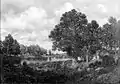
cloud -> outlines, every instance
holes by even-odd
[[[4,17],[6,18],[1,20],[2,28],[4,31],[2,33],[3,36],[7,35],[8,33],[12,33],[10,34],[14,35],[15,38],[22,43],[33,44],[37,42],[38,44],[45,46],[45,44],[43,45],[42,42],[45,41],[50,41],[48,40],[44,40],[49,38],[48,37],[48,36],[51,29],[52,29],[55,22],[55,19],[53,18],[47,18],[48,16],[45,10],[44,9],[39,7],[40,8],[36,7],[29,7],[29,8],[25,10],[26,11],[19,13],[21,14],[17,15],[5,14]],[[46,45],[48,45],[47,43]],[[7,32],[4,32],[5,31]]]
[[[60,16],[64,13],[69,11],[74,8],[72,4],[72,3],[67,2],[63,5],[65,6],[63,6],[59,9],[56,10],[55,13],[56,16]]]
[[[19,8],[26,8],[26,7],[34,5],[34,0],[2,0],[1,2],[1,6],[3,10],[4,9],[11,6],[15,6]]]
[[[120,17],[120,12],[117,11],[120,10],[119,4],[120,2],[119,0],[112,1],[106,0],[74,0],[76,1],[72,0],[70,1],[69,1],[65,3],[58,8],[57,7],[55,11],[55,15],[56,15],[58,19],[60,18],[62,14],[74,8],[77,9],[79,9],[79,11],[86,14],[89,21],[92,20],[97,20],[100,25],[102,25],[108,21],[106,19],[110,17],[111,16],[116,16],[117,18]]]
[[[72,3],[74,7],[80,9],[80,11],[86,14],[88,19],[90,20],[94,20],[92,19],[97,20],[99,20],[97,21],[101,24],[104,24],[102,23],[107,21],[105,19],[111,16],[116,16],[114,17],[119,18],[120,16],[120,12],[117,11],[120,10],[120,5],[119,7],[120,3],[120,0],[78,0],[70,2]]]
[[[98,4],[98,8],[101,9],[102,12],[106,13],[107,11],[107,10],[103,4]]]
[[[120,7],[117,3],[115,6],[115,12],[118,13],[119,13]]]
[[[18,16],[6,14],[5,16],[5,20],[2,19],[1,24],[3,29],[5,29],[12,33],[17,33],[15,32],[21,33],[25,32],[26,33],[32,33],[32,31],[37,31],[35,30],[39,27],[36,27],[36,26],[40,25],[38,26],[42,28],[42,26],[46,24],[47,20],[47,18],[46,20],[47,15],[44,9],[41,8],[31,7],[30,8],[23,12],[18,15]]]

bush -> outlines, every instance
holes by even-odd
[[[102,60],[102,66],[105,67],[113,66],[115,63],[115,61],[113,57],[111,56],[107,56],[107,55],[103,57],[102,58],[103,62]]]
[[[13,83],[17,84],[22,83],[28,84],[32,83],[37,84],[37,83],[41,84],[45,83],[54,84],[57,82],[59,82],[56,84],[62,83],[62,84],[66,81],[67,77],[63,74],[58,73],[54,71],[40,71],[34,70],[34,69],[29,67],[26,63],[23,63],[23,67],[21,64],[20,66],[20,59],[19,57],[9,56],[4,56],[3,62],[4,64],[3,69],[4,67],[4,83],[13,84]],[[57,68],[61,68],[59,67],[57,66]]]
[[[100,82],[102,82],[108,84],[120,84],[119,81],[120,83],[120,67],[118,65],[113,71],[106,74],[101,75],[96,79]]]

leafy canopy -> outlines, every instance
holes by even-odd
[[[103,27],[100,27],[97,21],[93,20],[90,22],[88,22],[86,15],[74,9],[72,11],[66,12],[61,16],[60,21],[51,32],[49,36],[49,37],[53,42],[53,50],[59,50],[64,51],[68,53],[68,55],[72,56],[76,58],[79,56],[81,56],[85,57],[87,55],[92,58],[93,55],[96,54],[97,51],[103,51],[104,49],[108,51],[112,51],[113,48],[117,48],[116,46],[118,45],[118,41],[114,39],[114,35],[111,31],[112,26],[111,23],[115,23],[117,21],[114,18],[109,20],[110,23],[105,24]]]
[[[99,44],[97,39],[98,37],[97,33],[102,30],[99,27],[98,23],[94,20],[92,20],[89,24],[86,16],[86,15],[73,9],[74,10],[68,11],[70,12],[65,12],[60,19],[60,23],[56,25],[55,26],[55,27],[51,32],[49,36],[53,42],[53,50],[57,50],[57,49],[59,50],[66,51],[69,55],[80,56],[80,54],[86,54],[84,53],[83,52],[84,49],[85,51],[90,49],[95,48],[94,50],[97,49],[97,48]],[[92,54],[92,51],[91,52]]]
[[[12,34],[8,34],[8,36],[6,36],[4,41],[2,42],[3,44],[3,51],[5,54],[12,55],[16,55],[20,54],[20,46],[18,42],[16,42],[18,41],[14,39],[11,35]]]

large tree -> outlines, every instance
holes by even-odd
[[[118,48],[119,43],[118,40],[114,39],[115,34],[114,33],[113,31],[116,31],[113,29],[114,25],[112,24],[116,24],[116,20],[113,18],[109,19],[109,23],[107,23],[102,27],[101,28],[97,22],[98,21],[93,20],[90,22],[88,22],[86,15],[74,9],[68,12],[65,12],[60,19],[60,21],[51,32],[49,36],[53,42],[53,49],[55,50],[59,49],[58,50],[66,51],[68,54],[69,55],[75,57],[73,58],[78,58],[76,57],[80,56],[85,58],[86,56],[86,61],[88,62],[96,54],[101,52],[105,50],[106,51],[110,54],[115,52],[115,49]]]
[[[98,36],[100,35],[96,35],[101,31],[101,29],[98,24],[95,20],[92,20],[89,24],[85,14],[82,13],[77,11],[74,9],[68,12],[65,12],[60,19],[60,23],[56,25],[55,26],[55,27],[51,32],[49,36],[53,42],[53,48],[54,50],[58,49],[59,50],[65,51],[69,54],[68,55],[72,56],[76,58],[79,56],[83,56],[84,57],[86,56],[88,59],[88,54],[95,54],[97,50],[99,50],[101,46],[100,45],[100,41],[99,43]]]

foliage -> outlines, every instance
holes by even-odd
[[[60,83],[64,83],[67,77],[61,74],[61,75],[58,73],[56,73],[52,71],[40,71],[40,72],[35,70],[31,68],[30,68],[25,62],[23,66],[20,65],[20,60],[22,60],[18,57],[10,56],[4,56],[3,62],[4,76],[4,83],[10,83],[8,84],[14,83],[18,83],[16,84],[20,83],[24,83],[28,84],[33,83],[37,83],[41,84],[46,83],[56,83],[57,80],[58,82],[58,84]]]
[[[24,55],[28,53],[28,54],[33,56],[38,57],[44,54],[47,54],[47,50],[43,48],[42,48],[38,45],[32,45],[28,46],[20,45],[21,55]]]
[[[7,37],[6,35],[4,42],[3,40],[3,53],[7,55],[16,55],[20,54],[20,46],[18,42],[16,41],[18,40],[13,39],[13,38],[9,33]]]
[[[20,52],[21,50],[20,54],[23,55],[27,53],[27,46],[26,46],[22,44],[20,46]]]
[[[28,47],[28,52],[34,56],[38,56],[41,55],[46,54],[47,51],[44,49],[45,50],[41,50],[41,48],[37,45],[31,45],[29,46]]]
[[[90,53],[93,54],[100,48],[99,43],[97,39],[98,38],[97,35],[100,30],[101,32],[101,27],[100,29],[98,23],[94,20],[91,21],[91,23],[88,23],[86,16],[86,15],[73,9],[74,10],[68,11],[70,12],[65,12],[60,19],[60,23],[56,25],[54,29],[51,32],[49,36],[53,42],[53,49],[55,49],[56,51],[56,49],[60,50],[65,51],[70,55],[74,56],[76,58],[77,56],[81,56],[82,53],[82,55],[88,52],[85,51],[89,50]],[[83,52],[84,51],[86,52]]]
[[[3,43],[0,39],[0,54],[3,54]]]
[[[119,84],[120,82],[120,67],[116,67],[113,71],[106,74],[100,75],[97,79],[98,82],[102,82],[108,84]]]

